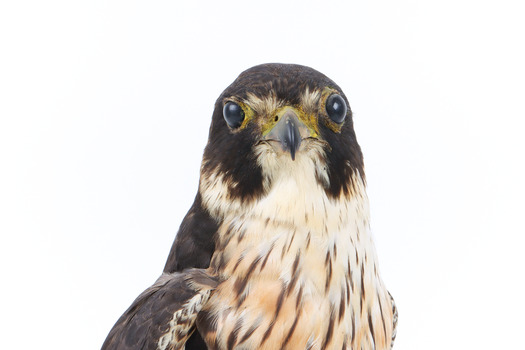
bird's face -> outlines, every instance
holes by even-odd
[[[292,101],[285,98],[278,98],[273,90],[267,91],[266,96],[259,96],[249,91],[244,97],[233,96],[227,97],[223,102],[223,118],[233,133],[243,132],[244,129],[249,129],[253,139],[255,147],[259,147],[264,144],[269,146],[273,157],[280,158],[284,155],[294,161],[297,153],[307,153],[312,144],[318,144],[330,148],[329,144],[323,140],[320,130],[322,126],[337,134],[341,132],[342,126],[345,120],[350,113],[345,100],[339,91],[328,86],[321,89],[314,87],[311,92],[309,86],[305,86],[303,91],[299,91],[299,96],[294,96],[296,101]]]
[[[329,197],[335,198],[351,193],[353,175],[363,176],[362,155],[353,130],[352,115],[347,99],[339,87],[331,80],[322,74],[310,68],[296,65],[267,64],[254,67],[242,73],[222,94],[217,101],[210,130],[209,140],[204,155],[201,174],[201,192],[203,184],[208,187],[219,182],[229,199],[241,198],[246,201],[259,198],[270,191],[275,180],[280,176],[299,177],[313,175],[318,185],[323,187]]]

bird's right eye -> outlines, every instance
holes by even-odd
[[[224,105],[223,112],[223,116],[227,124],[232,128],[237,128],[241,126],[245,116],[243,109],[237,104],[233,102],[228,102]]]

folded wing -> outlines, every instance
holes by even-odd
[[[211,276],[203,269],[190,269],[169,274],[163,273],[155,283],[138,297],[115,324],[102,346],[102,350],[161,349],[184,349],[184,345],[195,329],[195,321],[198,313],[206,303],[217,284],[217,280]]]

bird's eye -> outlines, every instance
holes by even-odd
[[[336,94],[331,94],[333,95],[329,96],[326,102],[326,110],[328,115],[334,122],[339,124],[343,122],[346,116],[347,112],[347,108],[346,104],[344,100],[340,95]]]
[[[231,128],[236,128],[240,127],[245,117],[243,109],[237,104],[233,102],[227,102],[224,106],[223,111],[223,115],[226,122]]]

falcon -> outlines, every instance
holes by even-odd
[[[345,95],[336,83],[312,68],[289,64],[262,64],[244,71],[220,96],[216,102],[200,172],[199,188],[194,203],[183,220],[168,257],[163,273],[153,285],[142,293],[116,323],[102,346],[103,350],[120,349],[391,349],[396,334],[397,312],[393,301],[380,276],[375,248],[370,234],[369,211],[362,154],[353,129],[352,113]]]

